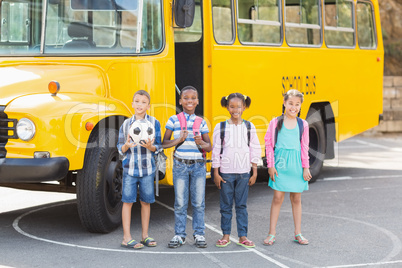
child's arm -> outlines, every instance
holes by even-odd
[[[256,163],[252,163],[252,167],[253,175],[250,177],[249,182],[249,186],[251,186],[255,184],[257,177],[257,165]]]
[[[212,151],[212,146],[210,140],[210,139],[207,133],[203,134],[202,135],[202,139],[200,135],[194,136],[195,143],[201,147],[205,152],[209,152]]]
[[[171,140],[171,138],[173,131],[167,128],[163,139],[162,146],[164,148],[168,148],[173,147],[179,144],[180,143],[185,141],[188,135],[188,131],[186,130],[182,130],[180,133],[180,137],[176,139]]]

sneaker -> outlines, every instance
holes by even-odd
[[[175,235],[168,244],[168,247],[171,248],[176,248],[184,244],[185,244],[185,238],[183,237],[178,236],[180,235]]]
[[[194,238],[196,247],[201,248],[206,248],[207,246],[207,244],[205,240],[205,237],[201,235],[195,235]]]

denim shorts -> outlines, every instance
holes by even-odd
[[[126,172],[123,176],[122,199],[121,201],[125,203],[135,203],[137,196],[137,189],[139,188],[140,201],[147,203],[155,203],[154,188],[154,180],[155,174],[153,173],[150,175],[142,177],[135,177],[128,175]]]

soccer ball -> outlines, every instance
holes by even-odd
[[[148,139],[152,140],[155,136],[155,130],[153,125],[150,121],[143,119],[139,120],[137,120],[130,126],[129,130],[129,134],[131,138],[136,144],[141,143],[145,143]]]

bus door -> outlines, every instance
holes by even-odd
[[[203,59],[203,40],[202,9],[200,0],[195,0],[195,12],[193,24],[189,27],[185,28],[175,28],[174,34],[175,44],[175,61],[176,85],[179,90],[188,85],[194,86],[198,90],[199,100],[199,104],[196,109],[195,113],[198,115],[203,115]],[[178,91],[176,91],[176,105],[180,112],[182,108],[179,104],[179,99],[180,97]]]

